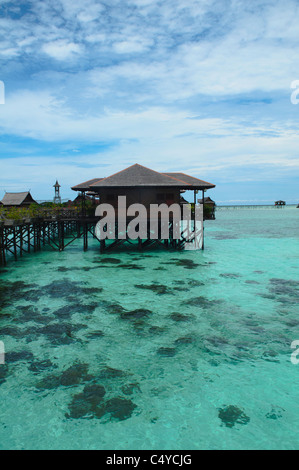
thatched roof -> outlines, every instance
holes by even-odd
[[[7,192],[4,196],[1,202],[2,202],[3,206],[15,206],[28,205],[36,202],[32,197],[30,193],[31,192],[27,192],[9,193]]]
[[[70,189],[77,191],[88,191],[90,189],[90,185],[96,182],[101,180],[103,178],[94,178],[92,179],[87,181],[79,184],[75,186],[74,186]]]
[[[198,186],[206,188],[213,188],[216,186],[212,184],[194,177],[184,174],[185,173],[175,172],[176,173],[170,172],[172,173],[166,172],[168,173],[163,173],[163,174],[176,179],[183,181],[187,184],[189,185],[198,187]]]
[[[209,197],[204,197],[204,204],[215,204],[215,202]],[[202,198],[200,199],[198,199],[198,203],[202,204]]]
[[[215,185],[199,179],[190,176],[183,173],[160,173],[138,164],[135,164],[127,168],[106,178],[96,179],[87,181],[71,188],[78,191],[94,190],[99,190],[103,188],[138,187],[174,187],[184,189],[205,189],[214,188]]]

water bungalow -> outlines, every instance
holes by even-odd
[[[215,212],[216,206],[215,201],[213,201],[210,197],[206,197],[203,199],[198,199],[198,203],[200,204],[204,204],[204,219],[207,220],[215,220]]]
[[[214,184],[199,179],[181,172],[158,172],[145,167],[139,164],[135,164],[127,168],[110,176],[102,178],[94,178],[72,187],[73,190],[81,193],[83,206],[82,207],[83,213],[85,209],[85,199],[86,195],[92,193],[100,203],[105,203],[111,205],[115,210],[116,216],[118,212],[118,196],[125,196],[127,207],[136,203],[141,204],[146,208],[149,220],[149,213],[151,205],[156,204],[160,205],[164,203],[168,206],[175,204],[181,205],[188,203],[181,195],[187,191],[193,191],[193,204],[196,205],[196,199],[198,191],[202,191],[202,196],[204,199],[204,192],[209,189],[214,188]],[[148,235],[145,240],[139,240],[139,248],[147,247],[155,242],[150,238],[148,228]],[[111,246],[116,246],[128,241],[128,237],[122,237],[116,236],[115,242]],[[164,245],[177,246],[171,235],[168,241],[164,240]],[[105,241],[101,239],[101,251],[105,251]],[[157,236],[155,243],[161,243],[161,237]],[[116,232],[118,231],[117,222],[115,223]],[[171,225],[170,229],[174,229]]]
[[[200,190],[204,193],[207,189],[215,188],[215,185],[191,176],[179,172],[169,173],[160,173],[140,165],[135,164],[111,176],[103,178],[94,178],[85,182],[72,187],[72,190],[80,192],[83,197],[88,193],[92,193],[103,203],[116,204],[118,196],[126,196],[128,205],[136,203],[141,203],[147,207],[151,204],[157,204],[165,203],[168,205],[187,202],[181,196],[186,190],[190,190],[194,192],[194,200],[196,203],[196,194]]]
[[[278,207],[282,207],[286,205],[286,202],[282,200],[277,200],[279,201],[275,201],[275,206]]]

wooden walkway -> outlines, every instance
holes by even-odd
[[[118,224],[114,221],[114,230],[116,234],[115,239],[101,240],[98,236],[96,228],[99,217],[83,215],[72,211],[65,211],[58,215],[53,215],[46,213],[41,217],[16,221],[12,220],[8,220],[0,221],[0,266],[5,266],[10,258],[16,261],[25,254],[34,253],[39,251],[45,246],[50,246],[53,250],[62,251],[75,240],[82,239],[83,243],[83,250],[87,252],[88,246],[88,239],[90,235],[100,243],[100,253],[111,250],[126,243],[135,245],[138,250],[143,250],[155,246],[162,246],[167,249],[183,250],[184,249],[204,249],[203,231],[199,230],[189,232],[184,225],[184,220],[180,230],[180,238],[174,237],[174,229],[173,222],[169,220],[169,234],[168,238],[161,237],[161,225],[159,225],[157,234],[153,239],[149,223],[146,236],[144,239],[131,240],[126,228],[125,233],[118,232]],[[191,232],[191,242],[189,240]],[[128,220],[126,220],[126,227]]]
[[[90,218],[77,216],[72,218],[39,218],[26,221],[22,221],[0,222],[0,266],[6,266],[8,258],[12,257],[15,261],[26,253],[33,253],[41,250],[42,247],[48,245],[54,250],[63,251],[66,247],[79,238],[83,238],[83,248],[85,252],[88,248],[88,236],[89,232],[94,238],[94,230],[97,220],[95,217]]]

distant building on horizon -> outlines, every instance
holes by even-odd
[[[275,201],[275,206],[282,207],[280,206],[285,206],[286,204],[286,202],[282,200],[277,200],[279,201]]]
[[[204,199],[198,199],[197,203],[198,202],[200,204],[204,203],[204,217],[207,219],[215,220],[215,212],[216,206],[215,201],[214,201],[209,197],[204,197]]]

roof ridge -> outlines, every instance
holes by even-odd
[[[160,173],[172,179],[183,183],[189,186],[191,186],[191,184],[179,179],[169,175],[170,174],[164,173]]]
[[[122,171],[128,170],[128,169],[133,167],[137,165],[138,166],[142,166],[140,165],[136,163],[136,164],[131,165],[128,167],[113,174],[107,177],[102,178],[102,180],[106,180],[118,174],[124,172]],[[92,186],[94,184],[96,183],[94,183],[89,186]]]
[[[187,176],[187,177],[195,179],[201,182],[207,183],[208,184],[213,185],[213,184],[206,181],[190,175],[185,174],[187,173],[181,172],[174,172],[172,173],[177,173]],[[170,171],[169,173],[171,173]]]
[[[161,172],[156,171],[137,163],[135,163],[126,168],[115,173],[107,177],[101,179],[103,180],[100,181],[104,182],[107,180],[128,170],[131,168],[135,167],[139,167],[144,169],[152,173],[154,173],[160,176],[166,177],[180,182],[185,184],[190,185],[190,184],[178,179],[167,175]],[[92,184],[90,186],[96,185],[96,182]]]
[[[17,194],[28,194],[31,192],[29,191],[14,192],[9,192],[5,191],[5,194],[10,194],[8,195]]]

